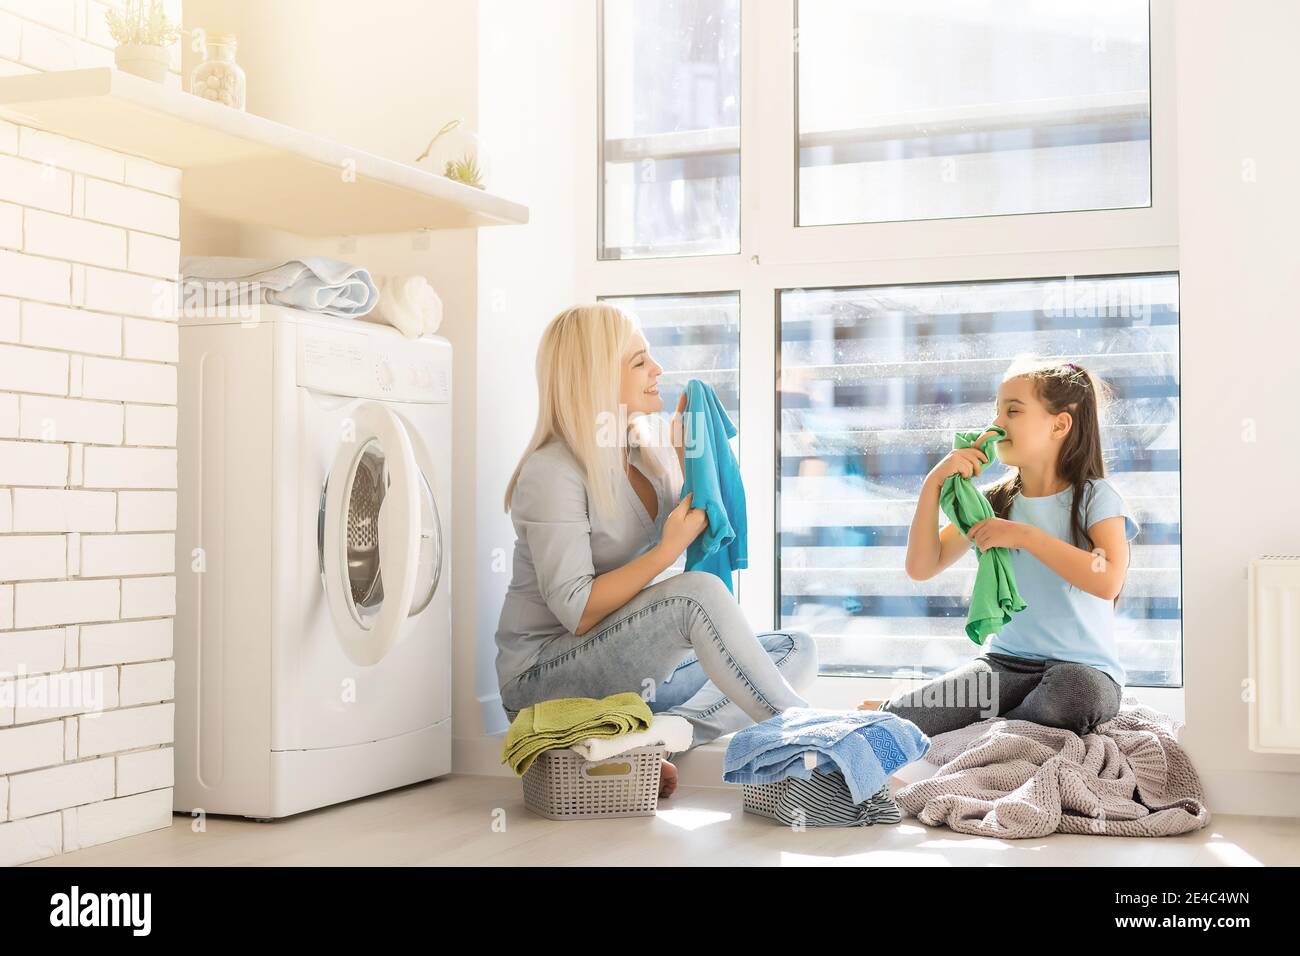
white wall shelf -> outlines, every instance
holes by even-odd
[[[0,77],[0,117],[183,170],[182,204],[223,219],[269,226],[306,236],[354,235],[527,223],[528,207],[431,173],[109,68],[97,68]]]

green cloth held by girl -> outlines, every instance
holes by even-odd
[[[1012,613],[1024,610],[1027,606],[1018,592],[1010,552],[1004,547],[995,547],[979,553],[977,573],[971,597],[965,630],[970,640],[981,646],[1011,620]],[[965,536],[975,523],[996,516],[990,503],[968,478],[953,473],[944,481],[940,491],[940,508]],[[999,426],[991,425],[979,431],[956,432],[953,449],[978,447],[990,463],[996,460],[996,443],[1006,437],[1006,431]]]

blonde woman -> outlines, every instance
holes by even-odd
[[[795,631],[753,632],[731,593],[717,576],[701,572],[674,573],[657,582],[708,524],[703,511],[681,500],[681,402],[674,417],[671,444],[656,426],[663,403],[657,384],[662,373],[633,317],[616,307],[598,304],[571,308],[558,315],[544,331],[536,360],[540,407],[536,429],[506,489],[505,504],[516,530],[512,578],[496,632],[498,677],[503,705],[512,720],[523,707],[546,699],[603,696],[624,691],[640,692],[653,712],[678,714],[693,724],[695,746],[808,702],[798,693],[817,676],[816,650],[808,635]],[[675,790],[676,769],[665,760],[661,794]]]

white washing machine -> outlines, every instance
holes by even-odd
[[[412,340],[387,327],[263,304],[255,322],[213,312],[181,319],[179,377],[175,776],[175,810],[276,818],[432,778],[451,771],[451,716],[450,517],[452,407],[450,343],[438,336]]]

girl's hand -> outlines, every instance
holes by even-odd
[[[995,547],[1012,548],[1023,548],[1027,546],[1029,538],[1033,532],[1034,526],[1024,523],[995,517],[982,520],[972,525],[966,537],[982,551]]]
[[[673,510],[666,519],[659,546],[663,549],[671,565],[703,531],[708,525],[707,517],[704,510],[691,507],[693,493],[686,496]]]
[[[941,485],[949,476],[956,475],[966,478],[976,477],[987,463],[987,457],[976,447],[956,449],[949,452],[927,475],[926,482]]]

